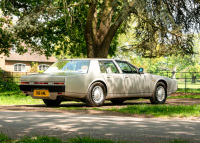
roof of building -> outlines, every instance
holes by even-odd
[[[5,60],[10,61],[24,61],[39,62],[51,62],[49,63],[54,62],[58,61],[57,60],[56,58],[52,56],[47,59],[45,55],[40,55],[40,54],[35,52],[33,53],[29,52],[25,53],[22,55],[18,54],[20,53],[11,52],[9,56],[10,57],[6,57]]]

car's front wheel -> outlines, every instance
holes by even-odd
[[[105,100],[106,92],[105,86],[101,83],[99,82],[95,82],[97,83],[93,83],[90,87],[88,93],[86,97],[86,104],[89,106],[94,107],[98,107],[103,105]]]
[[[150,99],[151,103],[154,104],[164,104],[166,100],[167,96],[167,94],[166,85],[162,82],[158,82],[156,85],[153,95]]]
[[[43,99],[43,102],[48,106],[56,106],[61,105],[59,104],[63,101],[59,100],[53,100]]]

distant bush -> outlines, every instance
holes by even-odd
[[[0,69],[0,91],[14,91],[19,90],[19,86],[16,82],[16,80],[10,72],[6,72]]]

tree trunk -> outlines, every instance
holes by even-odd
[[[93,22],[95,15],[96,11],[96,7],[97,1],[94,1],[90,3],[89,8],[87,15],[87,19],[86,23],[85,32],[86,45],[87,49],[87,56],[88,58],[92,58],[95,57],[94,48],[95,46],[93,42],[94,42],[94,37],[92,37],[92,33],[94,35],[95,33],[91,30],[93,30],[92,28],[92,24],[94,21]]]
[[[134,6],[135,1],[130,2],[128,7],[124,8],[123,10],[115,20],[113,23],[112,18],[114,10],[114,3],[113,5],[114,0],[108,0],[104,2],[104,9],[103,9],[101,17],[100,22],[98,22],[97,16],[97,12],[96,8],[97,4],[97,0],[92,0],[89,5],[89,9],[87,14],[87,18],[85,31],[85,35],[87,51],[87,57],[90,58],[107,58],[111,42],[117,31],[125,19],[128,17],[132,10],[133,4]],[[96,25],[100,23],[99,26]]]
[[[172,74],[172,79],[176,79],[176,67],[174,67]]]
[[[196,83],[196,77],[193,73],[192,76],[192,83]]]

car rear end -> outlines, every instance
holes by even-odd
[[[29,95],[33,98],[36,99],[47,99],[56,100],[57,98],[57,96],[61,96],[65,94],[65,76],[52,75],[46,74],[37,74],[33,75],[29,75],[23,76],[21,77],[20,90],[27,95]]]

